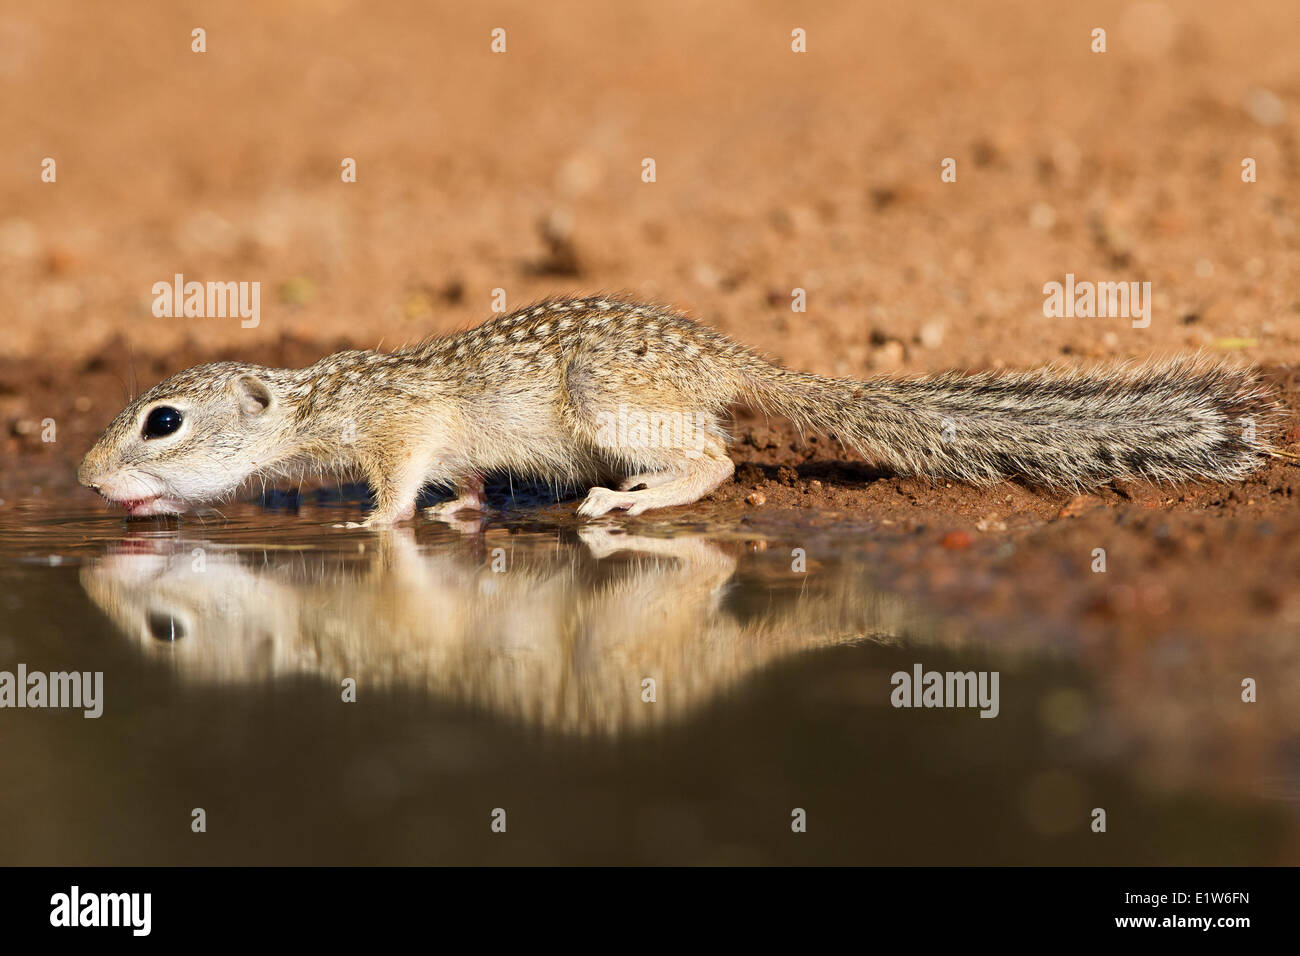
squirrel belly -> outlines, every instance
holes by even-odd
[[[483,476],[496,471],[591,489],[577,511],[589,518],[612,511],[634,513],[696,502],[731,476],[735,467],[726,452],[728,409],[740,403],[791,419],[801,430],[821,432],[896,473],[976,483],[1015,478],[1037,486],[1080,489],[1118,479],[1235,481],[1259,467],[1267,456],[1279,416],[1278,401],[1253,371],[1191,358],[1081,371],[1050,369],[1013,373],[845,380],[786,370],[713,330],[670,310],[611,298],[569,298],[544,301],[467,330],[388,353],[364,350],[335,353],[302,370],[221,361],[180,372],[131,401],[87,454],[79,471],[80,481],[135,515],[177,512],[230,497],[251,478],[351,472],[374,487],[376,506],[367,523],[378,526],[410,518],[424,484],[454,487],[457,497],[431,510],[440,516],[483,506]]]

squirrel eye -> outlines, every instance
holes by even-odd
[[[172,615],[150,611],[147,618],[148,627],[151,635],[157,640],[165,642],[174,642],[184,637],[185,633],[184,627]]]
[[[147,439],[162,437],[175,432],[180,426],[182,422],[182,415],[177,409],[167,406],[161,406],[152,410],[147,417],[142,430],[143,437]]]

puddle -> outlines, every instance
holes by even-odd
[[[478,862],[1191,863],[1295,862],[1298,777],[1283,748],[1261,752],[1259,730],[1224,701],[1185,701],[1186,683],[1167,679],[1169,646],[1152,647],[1141,688],[1130,687],[1087,649],[1024,628],[1000,641],[879,588],[888,554],[859,529],[796,513],[737,530],[734,520],[579,525],[561,508],[375,534],[335,528],[348,505],[294,501],[292,510],[234,505],[220,517],[131,523],[97,508],[35,499],[0,507],[0,670],[102,672],[102,716],[90,720],[74,709],[0,709],[2,863],[474,863]],[[980,718],[980,707],[895,708],[893,674],[921,671],[998,673],[996,718]],[[1216,768],[1163,780],[1161,750],[1198,741],[1254,748],[1231,780]],[[507,834],[490,832],[494,809],[506,810]],[[790,832],[794,809],[806,811],[807,833]],[[191,832],[192,810],[203,808],[208,832]],[[1091,832],[1096,808],[1106,810],[1107,833]]]

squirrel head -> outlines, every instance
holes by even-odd
[[[280,370],[233,362],[203,364],[173,376],[138,396],[120,413],[86,455],[78,471],[78,481],[135,516],[176,513],[232,494],[247,478],[275,461],[289,419],[288,392]]]

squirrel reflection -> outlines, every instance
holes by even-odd
[[[737,566],[734,558],[705,539],[638,537],[588,525],[577,532],[583,546],[545,552],[533,547],[496,552],[480,538],[421,549],[410,530],[383,533],[369,552],[340,554],[317,551],[236,552],[202,540],[134,538],[81,571],[85,592],[144,653],[172,660],[181,678],[218,683],[257,682],[310,673],[332,682],[355,678],[359,697],[383,688],[421,688],[440,698],[550,730],[587,733],[614,733],[678,719],[770,663],[801,650],[865,639],[887,640],[907,623],[902,603],[869,589],[860,572],[830,569],[810,580],[791,574],[771,591],[759,586],[761,611],[746,613],[725,600]]]

